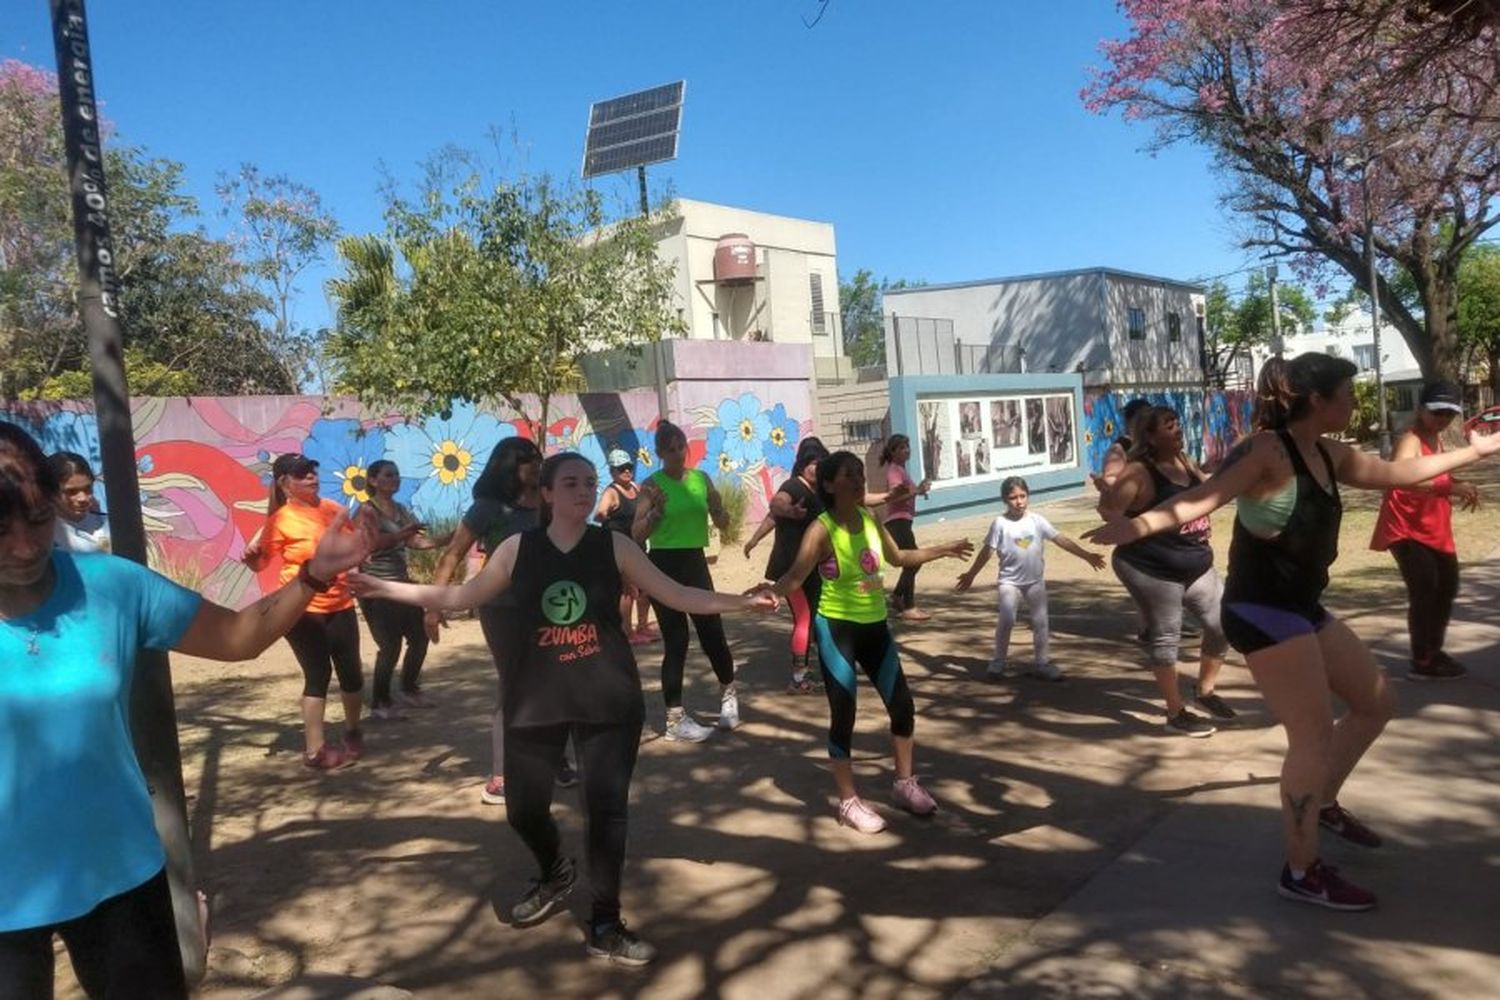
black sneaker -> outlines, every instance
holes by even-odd
[[[1213,735],[1218,729],[1207,719],[1187,709],[1183,708],[1178,714],[1167,719],[1165,726],[1168,732],[1184,735],[1195,738],[1203,738]]]
[[[1331,831],[1343,839],[1363,847],[1374,848],[1382,846],[1382,838],[1367,826],[1336,803],[1322,807],[1319,813],[1319,825]]]
[[[1285,898],[1342,911],[1363,911],[1373,909],[1377,904],[1377,897],[1372,893],[1348,882],[1338,875],[1337,869],[1316,861],[1307,870],[1302,879],[1294,879],[1289,866],[1284,866],[1278,887],[1278,893]]]
[[[532,887],[512,909],[511,913],[514,924],[521,927],[533,925],[542,921],[569,895],[576,881],[576,868],[571,858],[560,858],[546,877],[532,880]]]
[[[1416,681],[1442,681],[1459,679],[1467,675],[1467,669],[1452,658],[1440,653],[1435,656],[1426,664],[1412,663],[1408,673],[1408,679]]]
[[[630,967],[642,967],[653,961],[657,954],[655,947],[644,941],[628,929],[624,922],[620,921],[601,931],[590,930],[586,947],[588,956],[607,960]]]
[[[1217,719],[1226,720],[1231,720],[1237,717],[1237,713],[1232,709],[1225,700],[1214,692],[1207,693],[1197,692],[1194,699],[1197,704],[1204,708]]]
[[[556,784],[562,788],[570,788],[576,786],[579,781],[576,770],[565,756],[556,772]]]

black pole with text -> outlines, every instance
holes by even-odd
[[[146,541],[139,500],[134,439],[123,360],[116,267],[109,223],[109,209],[95,81],[83,0],[50,0],[80,282],[78,302],[89,343],[95,407],[113,552],[145,565]],[[184,968],[189,984],[201,980],[205,966],[186,815],[184,790],[169,665],[165,654],[142,650],[132,679],[130,720],[136,753],[152,795],[155,823],[163,841]]]

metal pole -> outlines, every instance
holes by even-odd
[[[644,165],[638,165],[637,169],[639,192],[639,204],[641,215],[648,218],[650,214],[649,205],[646,172]]]
[[[50,0],[56,55],[67,165],[70,177],[80,286],[79,305],[90,346],[94,397],[113,552],[145,565],[146,542],[139,501],[134,441],[122,352],[118,291],[94,76],[83,0]],[[131,692],[130,719],[136,754],[152,797],[155,823],[165,849],[180,951],[189,985],[201,981],[205,968],[185,806],[183,782],[169,665],[165,654],[144,650],[139,652]]]
[[[1280,329],[1277,283],[1278,269],[1276,264],[1268,265],[1265,272],[1268,281],[1271,304],[1271,316],[1273,331],[1272,346],[1274,356],[1279,359],[1283,356],[1284,346]]]
[[[1383,375],[1383,364],[1381,354],[1380,312],[1378,288],[1378,273],[1376,261],[1373,217],[1368,183],[1369,161],[1366,161],[1362,174],[1362,184],[1366,221],[1365,241],[1369,275],[1372,333],[1378,409],[1378,447],[1381,458],[1389,460],[1391,453],[1391,440]]]

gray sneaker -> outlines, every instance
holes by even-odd
[[[589,931],[586,950],[589,957],[606,959],[618,964],[630,967],[644,967],[656,958],[657,949],[627,929],[625,923],[621,921],[600,932]]]
[[[576,868],[571,858],[560,858],[549,874],[542,878],[532,880],[532,887],[512,909],[511,913],[514,924],[520,927],[531,926],[544,920],[572,892],[576,879]]]
[[[1055,682],[1064,680],[1064,674],[1054,663],[1048,661],[1034,666],[1030,672],[1031,676],[1044,680]]]
[[[987,681],[999,681],[1005,679],[1007,675],[1007,667],[1005,659],[992,659],[986,669],[984,676]]]
[[[669,720],[665,729],[664,738],[670,742],[700,743],[708,739],[712,734],[712,729],[699,723],[688,714],[684,712],[677,720]]]
[[[1213,735],[1218,729],[1207,719],[1187,709],[1183,708],[1177,715],[1169,717],[1164,725],[1168,732],[1188,736],[1194,738],[1203,738]]]

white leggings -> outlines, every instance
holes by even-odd
[[[1003,662],[1007,656],[1011,633],[1016,620],[1019,602],[1024,596],[1029,612],[1034,648],[1034,663],[1039,666],[1048,662],[1049,627],[1047,590],[1044,581],[1040,580],[1032,583],[1019,585],[1005,582],[998,584],[998,613],[995,633],[994,660]]]

